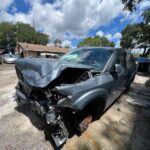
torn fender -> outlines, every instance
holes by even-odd
[[[80,93],[73,95],[67,98],[65,98],[59,101],[57,105],[59,107],[67,107],[77,110],[81,110],[91,102],[95,100],[99,99],[100,101],[105,100],[107,99],[109,94],[108,93],[105,89],[99,88],[95,89],[85,92],[87,93],[82,93],[82,94]]]

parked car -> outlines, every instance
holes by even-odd
[[[137,72],[141,74],[146,74],[144,75],[149,74],[150,74],[150,58],[138,57],[140,58],[137,58],[136,62],[137,60]]]
[[[0,64],[2,64],[2,55],[0,55]]]
[[[64,143],[70,135],[69,128],[74,128],[80,131],[80,132],[84,132],[92,121],[97,120],[104,111],[126,90],[127,90],[134,79],[136,72],[136,67],[134,59],[130,53],[123,49],[109,48],[99,48],[83,48],[74,50],[65,55],[62,56],[59,60],[39,58],[23,59],[17,60],[15,64],[16,66],[16,70],[19,81],[16,90],[17,99],[16,100],[18,104],[23,104],[28,103],[35,112],[45,118],[47,123],[51,128],[51,135],[55,143],[58,147]]]
[[[2,63],[5,63],[10,64],[15,62],[15,59],[16,61],[19,57],[19,55],[9,54],[5,54],[1,56],[3,57],[1,59]]]

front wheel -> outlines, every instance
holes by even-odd
[[[80,112],[79,111],[78,119],[79,117],[78,124],[78,128],[81,133],[83,133],[88,127],[90,123],[94,121],[99,119],[103,113],[105,107],[105,103],[104,101],[96,100],[90,103]]]

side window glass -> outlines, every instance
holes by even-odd
[[[126,54],[124,50],[118,50],[118,54],[117,63],[123,66],[124,67],[126,67]]]
[[[135,66],[135,60],[132,54],[127,54],[127,68],[130,69],[134,68]]]

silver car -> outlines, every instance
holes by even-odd
[[[2,63],[5,63],[10,64],[15,62],[15,60],[16,60],[20,57],[17,55],[9,54],[5,54],[3,55],[2,56]]]

